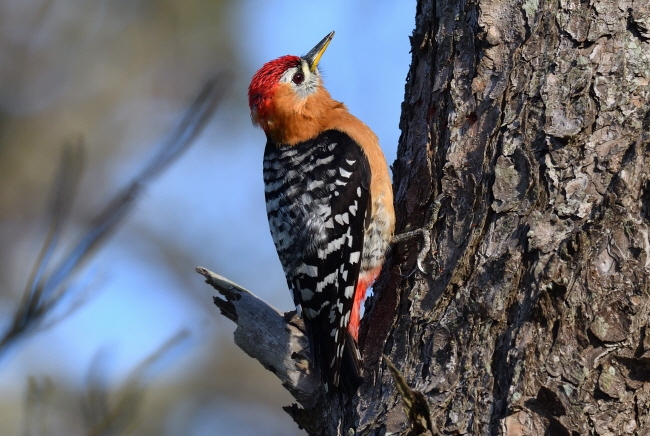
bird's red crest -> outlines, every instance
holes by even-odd
[[[265,118],[268,114],[271,99],[281,77],[287,69],[300,66],[301,60],[298,56],[286,55],[266,63],[256,72],[251,81],[248,92],[249,104],[252,113],[256,113],[256,117]]]

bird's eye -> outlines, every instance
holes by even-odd
[[[296,72],[292,77],[292,82],[298,85],[302,83],[303,83],[305,78],[303,73],[301,72]]]

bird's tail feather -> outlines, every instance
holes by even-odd
[[[349,332],[346,332],[346,337],[343,357],[341,367],[341,371],[339,387],[350,397],[354,395],[363,381],[364,369],[362,357],[358,345],[356,341]]]

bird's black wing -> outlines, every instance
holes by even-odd
[[[320,371],[323,381],[338,386],[349,321],[363,252],[364,224],[368,212],[370,173],[368,160],[360,146],[347,135],[330,129],[312,140],[292,146],[279,147],[271,142],[267,143],[264,162],[264,176],[268,218],[274,241],[297,307],[301,310],[308,332],[315,367]],[[359,354],[356,348],[351,355],[359,359]]]

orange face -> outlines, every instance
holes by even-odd
[[[290,122],[289,118],[304,115],[309,112],[308,107],[317,107],[317,105],[309,104],[309,100],[323,90],[319,72],[317,66],[334,33],[333,31],[323,39],[306,55],[302,57],[287,55],[266,63],[253,77],[248,91],[249,103],[253,123],[258,125],[268,134],[275,132],[281,127]]]
[[[256,73],[253,77],[248,91],[249,103],[252,118],[255,123],[259,123],[259,118],[263,119],[267,118],[271,115],[272,109],[271,104],[283,77],[287,71],[297,69],[301,64],[301,59],[296,56],[287,55],[266,63]]]

